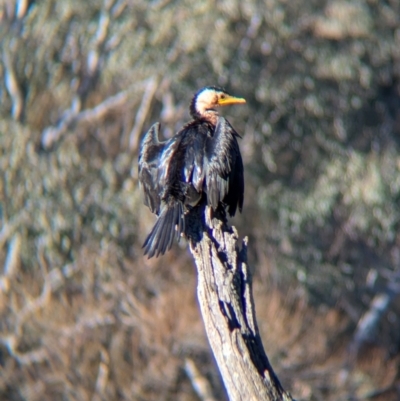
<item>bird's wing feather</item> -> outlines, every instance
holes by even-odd
[[[196,152],[193,141],[195,140],[196,134],[192,132],[194,130],[190,127],[184,127],[185,132],[184,133],[185,139],[184,143],[185,149],[183,163],[183,177],[185,182],[187,183],[191,182],[193,177],[194,165],[196,156]]]
[[[187,125],[165,144],[164,150],[160,159],[160,182],[162,186],[170,185],[177,181],[181,181],[185,183],[191,183],[198,192],[202,192],[203,183],[205,174],[204,165],[204,161],[205,143],[207,135],[207,127],[196,122]]]
[[[186,127],[185,136],[185,141],[184,174],[184,182],[191,183],[197,192],[201,192],[203,188],[203,184],[205,176],[204,158],[205,150],[205,144],[207,137],[207,126],[201,124],[197,124]]]
[[[138,165],[139,175],[139,182],[143,188],[144,196],[144,202],[150,209],[153,213],[160,214],[160,187],[158,178],[159,162],[162,152],[164,148],[165,142],[160,142],[158,138],[160,128],[160,124],[156,122],[145,135],[141,143],[139,154],[139,161]]]
[[[176,162],[179,157],[179,153],[182,137],[181,132],[165,143],[164,149],[161,154],[159,165],[159,171],[158,180],[162,194],[165,194],[165,190],[173,185],[176,178],[178,172],[176,170],[180,164]]]
[[[229,206],[228,211],[232,217],[235,213],[238,205],[241,211],[243,200],[244,185],[243,174],[243,165],[236,137],[240,137],[227,120],[223,117],[219,117],[212,137],[208,137],[205,146],[205,152],[206,180],[205,184],[209,204],[216,210],[220,201]]]

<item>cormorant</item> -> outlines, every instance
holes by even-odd
[[[215,210],[227,211],[232,217],[238,208],[242,211],[244,190],[243,164],[237,140],[238,134],[226,119],[220,116],[217,109],[220,106],[246,103],[244,99],[231,96],[223,89],[211,85],[199,90],[194,96],[190,105],[190,113],[193,119],[182,128],[175,136],[164,142],[159,142],[160,123],[155,123],[145,135],[140,146],[139,159],[139,179],[144,191],[144,202],[158,217],[154,226],[144,243],[143,247],[149,258],[163,254],[172,247],[174,238],[179,238],[185,230],[185,213],[190,212],[190,208],[197,205],[204,193],[207,197],[207,203]]]

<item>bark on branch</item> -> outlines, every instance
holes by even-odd
[[[186,234],[189,239],[191,252],[195,260],[198,272],[198,286],[197,290],[200,307],[209,341],[231,401],[267,400],[268,401],[293,400],[289,393],[285,392],[271,366],[263,347],[256,320],[252,292],[251,277],[247,262],[247,238],[243,242],[241,251],[238,246],[238,235],[236,229],[227,225],[224,218],[212,213],[212,209],[203,205],[194,209],[187,218],[186,227]]]

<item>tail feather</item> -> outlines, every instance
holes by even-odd
[[[158,257],[158,256],[163,254],[172,247],[173,242],[175,238],[179,239],[181,233],[184,232],[184,215],[183,204],[178,201],[171,204],[165,204],[154,226],[143,244],[144,254],[150,258],[154,256]]]

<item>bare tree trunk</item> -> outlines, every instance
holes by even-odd
[[[251,277],[247,264],[247,240],[243,241],[242,250],[237,249],[238,235],[236,229],[228,226],[224,218],[212,213],[212,209],[203,205],[194,209],[187,218],[186,233],[190,241],[190,248],[198,270],[198,298],[208,338],[231,401],[267,400],[265,401],[293,400],[289,393],[285,392],[271,366],[262,344],[257,325],[252,294]]]

